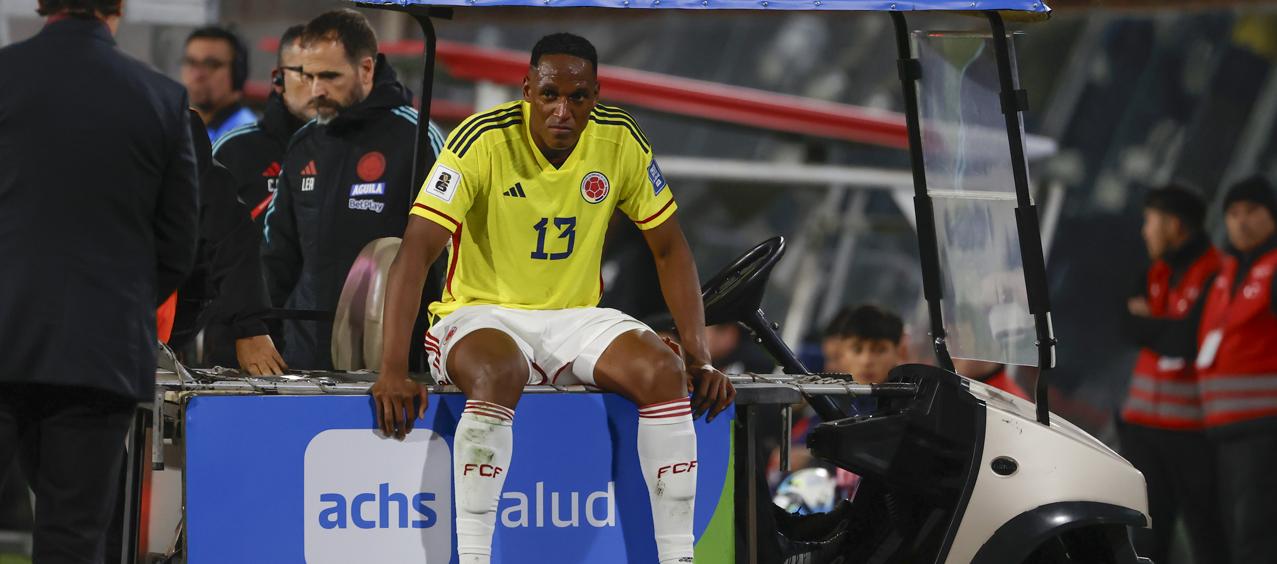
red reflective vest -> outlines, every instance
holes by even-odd
[[[1232,288],[1238,266],[1236,258],[1225,257],[1219,274],[1208,295],[1199,336],[1199,351],[1197,366],[1207,428],[1263,418],[1277,416],[1277,316],[1272,312],[1271,295],[1272,278],[1277,267],[1277,249],[1258,258],[1234,293]]]
[[[1204,423],[1199,389],[1192,359],[1164,357],[1145,347],[1140,352],[1122,413],[1123,420],[1130,424],[1173,430],[1201,429]],[[1155,261],[1148,271],[1146,294],[1152,316],[1156,318],[1181,319],[1190,313],[1199,299],[1208,292],[1214,276],[1219,272],[1222,258],[1220,251],[1211,247],[1191,264],[1175,285],[1171,286],[1172,268],[1162,260]]]

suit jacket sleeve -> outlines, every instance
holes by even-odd
[[[280,173],[276,194],[266,213],[262,258],[266,285],[272,304],[276,307],[282,307],[294,288],[299,279],[302,266],[302,255],[292,201],[291,174],[287,169]]]
[[[167,299],[178,287],[194,266],[198,233],[197,203],[198,199],[197,170],[193,144],[187,121],[187,96],[183,92],[180,105],[175,106],[177,111],[170,117],[168,138],[175,141],[165,169],[157,199],[153,225],[157,263],[157,305]]]

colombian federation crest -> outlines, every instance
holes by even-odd
[[[581,184],[581,193],[584,200],[592,204],[596,204],[603,201],[607,196],[610,190],[610,183],[604,174],[597,172],[591,172],[584,177]]]

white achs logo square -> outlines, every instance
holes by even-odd
[[[442,165],[436,165],[435,170],[431,177],[426,182],[424,189],[429,193],[442,201],[450,203],[458,188],[462,179],[461,173]]]
[[[417,428],[402,441],[383,439],[376,431],[364,429],[339,429],[324,431],[310,440],[304,456],[304,527],[305,561],[310,564],[344,564],[354,562],[408,562],[432,564],[446,564],[450,561],[453,519],[451,451],[444,438],[428,429]]]

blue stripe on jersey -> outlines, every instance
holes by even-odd
[[[432,121],[428,121],[428,137],[433,151],[436,156],[441,153],[445,138],[440,128]],[[415,125],[419,124],[418,111],[410,106],[404,105],[390,109],[392,112]]]
[[[212,146],[212,151],[214,154],[229,140],[235,137],[243,135],[252,132],[260,130],[257,123],[252,123],[250,124],[246,124],[231,130],[218,139]]]
[[[268,207],[263,219],[263,240],[268,246],[270,243],[270,217],[274,214],[275,210],[274,200],[278,198],[272,198],[272,202]]]
[[[440,128],[432,120],[428,122],[429,128],[429,136],[432,150],[436,156],[440,155],[443,149],[444,141],[446,136],[442,132]]]
[[[415,125],[418,123],[417,111],[408,106],[401,106],[392,109],[391,111],[397,115],[405,119]]]

